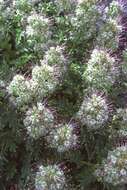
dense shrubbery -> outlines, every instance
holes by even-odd
[[[1,0],[0,3],[0,190],[91,190],[114,190],[118,189],[123,190],[127,183],[127,150],[126,146],[127,128],[127,102],[126,98],[127,88],[127,38],[126,34],[127,30],[127,2],[124,0],[61,0],[11,0],[7,1]]]

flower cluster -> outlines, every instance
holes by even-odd
[[[30,81],[28,81],[21,75],[15,75],[13,79],[9,85],[7,89],[9,94],[12,95],[13,102],[14,100],[16,104],[19,105],[25,104],[30,102],[31,98],[31,86],[29,82]]]
[[[87,97],[87,95],[84,99],[79,111],[78,110],[77,116],[80,120],[83,125],[87,125],[88,129],[91,130],[96,130],[100,128],[104,127],[105,123],[109,120],[110,116],[110,107],[108,103],[107,105],[107,101],[106,99],[103,95],[95,93],[92,93],[91,95]]]
[[[112,1],[112,3],[110,3],[110,6],[106,8],[105,12],[105,16],[104,23],[100,28],[99,34],[97,40],[98,45],[100,45],[108,49],[112,50],[116,50],[118,47],[118,36],[121,30],[121,26],[119,25],[118,18],[119,15],[121,10],[118,2],[116,1]]]
[[[121,138],[125,139],[123,138],[127,137],[127,110],[126,108],[122,109],[124,108],[120,108],[116,110],[116,114],[113,116],[113,120],[114,126],[115,126],[117,130],[116,131],[116,138]]]
[[[77,0],[55,0],[56,5],[58,9],[58,11],[62,11],[63,10],[68,13],[69,13],[73,10],[74,10],[75,7],[77,3]]]
[[[105,24],[103,24],[101,25],[97,39],[97,45],[102,47],[105,48],[112,50],[116,50],[118,47],[118,37],[121,30],[121,25],[120,27],[115,19],[108,18],[110,19],[106,19],[106,20]]]
[[[106,11],[105,11],[108,17],[111,18],[115,18],[113,19],[118,18],[119,15],[121,11],[121,7],[118,1],[113,0],[110,4],[110,6],[108,7],[106,7]]]
[[[26,28],[26,32],[25,32],[27,37],[28,45],[29,43],[31,47],[34,46],[34,50],[36,51],[43,50],[43,49],[47,43],[47,42],[50,38],[51,33],[50,33],[49,29],[50,27],[50,23],[49,19],[44,16],[45,15],[37,14],[36,12],[32,12],[30,16],[27,19],[28,26],[27,24]]]
[[[75,15],[72,19],[72,24],[75,29],[74,35],[75,36],[73,37],[77,39],[78,43],[80,39],[81,41],[90,39],[94,36],[96,35],[97,29],[96,24],[98,19],[100,15],[96,5],[96,2],[94,0],[88,1],[89,0],[85,0],[81,2],[79,0],[79,2],[75,10]]]
[[[66,181],[64,173],[60,168],[58,165],[51,165],[45,166],[41,165],[39,168],[39,170],[36,174],[35,182],[35,186],[36,190],[47,190],[45,189],[50,190],[64,190],[68,189],[66,187]]]
[[[91,59],[88,62],[86,70],[83,75],[83,76],[89,84],[90,84],[94,87],[98,88],[99,89],[107,90],[111,88],[111,87],[116,81],[119,75],[119,68],[116,63],[115,59],[109,55],[106,51],[102,50],[94,49],[91,55]]]
[[[62,74],[65,72],[66,68],[66,61],[65,57],[63,53],[63,48],[59,46],[55,46],[57,47],[50,47],[48,51],[46,52],[43,60],[41,64],[43,65],[44,63],[48,65],[53,67],[54,69],[54,74],[57,78],[61,78]]]
[[[125,127],[121,128],[121,129],[117,131],[117,138],[122,138],[124,140],[125,137],[126,139],[127,135],[127,128],[123,128]]]
[[[27,111],[25,115],[26,115],[23,121],[29,135],[31,137],[35,139],[36,139],[43,136],[48,132],[50,131],[53,126],[54,121],[54,117],[51,111],[47,108],[41,103],[37,103],[37,106],[34,106]]]
[[[26,160],[33,173],[36,169],[36,164],[42,160],[47,163],[55,165],[46,165],[43,162],[38,168],[38,172],[30,177],[35,177],[33,181],[28,176],[28,185],[22,183],[21,186],[25,188],[40,190],[67,190],[82,189],[82,173],[86,177],[91,177],[91,169],[85,174],[82,169],[82,163],[88,165],[95,159],[95,165],[102,153],[106,153],[111,139],[111,146],[118,137],[125,140],[127,133],[127,109],[118,109],[112,120],[112,109],[104,93],[111,97],[116,107],[120,106],[119,96],[125,85],[125,79],[122,74],[126,75],[127,71],[126,66],[126,59],[122,59],[123,54],[121,49],[120,40],[121,24],[119,19],[124,20],[121,12],[124,8],[118,3],[127,0],[101,0],[54,0],[50,1],[34,0],[11,0],[4,4],[5,1],[0,0],[1,18],[1,37],[0,54],[2,63],[6,66],[10,59],[11,71],[26,73],[23,75],[15,75],[7,88],[0,80],[0,89],[6,89],[18,108],[22,119],[21,125],[24,124],[23,133],[26,132],[25,139],[29,149],[23,152],[28,154]],[[109,152],[108,156],[98,168],[95,173],[98,179],[103,182],[115,185],[124,184],[127,180],[127,148],[123,146],[115,149]],[[79,100],[82,95],[83,87],[83,79],[85,79],[85,93],[79,109],[75,115],[79,105]],[[63,167],[54,163],[57,159],[70,164],[70,166],[63,164]],[[37,151],[36,149],[40,140],[46,146],[42,152],[40,146]],[[5,189],[11,188],[10,179],[6,176],[9,183],[5,184]],[[76,125],[72,121],[77,123],[82,130],[81,137]],[[122,28],[125,38],[126,28],[126,23]],[[103,144],[107,145],[103,151],[97,151],[102,148]],[[24,162],[23,165],[18,168],[24,171],[25,167]],[[92,181],[88,188],[93,188],[94,182]],[[3,144],[7,150],[11,150],[12,148]],[[20,134],[22,138],[22,127],[19,126]],[[68,57],[70,65],[68,67],[66,57]],[[60,113],[54,114],[53,108]],[[17,67],[13,69],[15,64],[19,66],[17,71]],[[64,54],[63,47],[67,48]],[[49,155],[53,150],[55,154]],[[4,177],[3,170],[0,175]],[[66,122],[72,117],[69,123]],[[122,35],[121,40],[125,40]],[[2,99],[6,95],[2,94]],[[29,184],[34,186],[29,188]],[[32,157],[30,160],[29,152]],[[117,89],[117,81],[119,85]],[[89,142],[91,147],[89,150]],[[120,62],[123,62],[122,67]],[[66,180],[65,176],[69,177]],[[11,136],[16,135],[12,133]],[[101,140],[105,142],[100,143]],[[7,27],[9,22],[9,28]]]
[[[53,67],[50,66],[46,64],[42,64],[41,66],[35,66],[32,71],[32,78],[31,82],[32,84],[32,88],[38,98],[41,97],[41,98],[47,95],[48,93],[53,91],[56,86],[57,82],[57,77],[56,79],[54,75],[54,71]]]
[[[85,5],[83,6],[87,5],[90,5],[98,3],[97,2],[97,0],[77,0],[78,4],[79,5],[83,5],[81,6]]]
[[[35,12],[32,13],[34,14],[32,14],[27,18],[27,22],[31,28],[31,30],[32,28],[34,33],[31,34],[27,33],[29,37],[30,34],[30,36],[33,35],[37,35],[39,31],[39,34],[41,31],[44,36],[45,32],[47,32],[49,27],[49,19],[44,17],[43,15],[39,15]]]
[[[9,94],[10,94],[14,97],[16,97],[16,104],[23,105],[24,103],[27,104],[32,100],[34,99],[38,100],[42,99],[50,93],[52,93],[62,78],[63,74],[65,71],[66,66],[65,62],[66,63],[62,50],[63,49],[58,46],[56,47],[51,47],[45,54],[44,59],[40,61],[41,65],[35,65],[32,70],[31,79],[26,79],[21,75],[15,75],[12,81],[9,85],[8,90]]]
[[[54,130],[53,129],[47,138],[47,141],[49,145],[49,147],[54,148],[56,148],[58,152],[64,152],[77,147],[79,143],[79,139],[78,135],[74,133],[74,129],[73,125],[69,124],[62,124],[58,125]]]
[[[24,11],[27,9],[25,8],[29,8],[31,4],[29,4],[33,1],[30,2],[30,0],[19,0],[21,1],[17,0],[12,0],[12,6],[16,9]]]
[[[65,63],[66,61],[64,56],[63,53],[62,47],[58,46],[54,47],[50,47],[49,49],[45,54],[44,58],[44,62],[49,65],[52,66],[56,65],[59,66],[65,65]]]
[[[99,48],[101,46],[102,48],[109,49],[111,51],[113,51],[117,49],[119,45],[119,35],[122,29],[121,24],[119,22],[119,17],[121,10],[120,6],[119,5],[118,1],[112,1],[109,6],[104,9],[102,7],[102,15],[103,15],[99,22],[100,22],[99,27],[97,39],[96,44]]]
[[[127,147],[123,146],[122,147],[118,147],[112,151],[109,151],[107,159],[103,160],[102,165],[102,166],[98,168],[95,172],[95,174],[99,181],[102,181],[106,183],[114,185],[114,186],[119,185],[125,184],[127,180]]]
[[[54,76],[54,72],[53,67],[46,65],[48,64],[44,64],[41,66],[35,66],[32,71],[32,78],[29,80],[25,79],[22,75],[15,75],[12,81],[9,85],[8,90],[9,94],[11,94],[14,99],[15,100],[17,105],[19,105],[28,104],[33,98],[36,99],[44,98],[48,93],[53,91],[55,87],[58,82],[58,79]]]
[[[118,110],[117,108],[117,112],[116,116],[120,121],[122,125],[127,125],[127,109],[125,108],[126,109],[119,108]]]

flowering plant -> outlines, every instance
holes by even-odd
[[[19,0],[0,0],[0,190],[34,190],[103,190],[126,189],[127,182],[127,150],[126,146],[127,124],[127,25],[127,0]]]

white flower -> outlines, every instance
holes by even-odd
[[[118,23],[116,19],[108,18],[105,23],[101,25],[97,39],[97,44],[99,48],[100,45],[103,49],[104,48],[112,50],[116,50],[118,47],[118,36],[121,31],[122,28],[121,27]]]
[[[44,60],[45,63],[51,66],[55,65],[60,66],[64,66],[66,61],[64,55],[63,56],[63,51],[62,47],[58,46],[54,47],[50,47],[48,51],[45,53]]]
[[[62,152],[67,151],[74,148],[78,145],[79,141],[78,136],[74,133],[74,129],[72,125],[65,124],[61,124],[57,126],[56,127],[54,130],[53,129],[47,138],[47,142],[48,142],[50,147],[55,148],[56,148],[58,152]]]
[[[113,0],[110,4],[110,6],[108,7],[106,7],[105,11],[109,18],[117,18],[119,16],[121,9],[119,2],[115,0]]]
[[[98,3],[97,2],[97,0],[77,0],[79,6],[80,5],[81,6],[86,4],[90,5]]]
[[[98,179],[106,183],[109,183],[115,186],[118,185],[126,184],[127,178],[127,161],[126,163],[127,157],[127,147],[123,146],[117,148],[112,151],[109,151],[107,159],[103,160],[102,165],[95,171],[95,175],[97,178]]]
[[[15,101],[18,105],[21,105],[26,104],[30,102],[31,98],[32,94],[31,96],[30,82],[25,79],[22,75],[15,75],[13,79],[7,88],[9,94],[13,96],[11,97],[14,97]]]
[[[45,189],[50,190],[66,190],[66,178],[65,180],[64,172],[60,169],[58,165],[48,165],[47,167],[42,165],[39,167],[39,171],[36,174],[35,182],[35,186],[36,190],[47,190]]]
[[[28,134],[33,138],[37,139],[38,138],[45,135],[46,133],[52,129],[54,122],[54,117],[51,111],[47,108],[41,103],[37,103],[37,106],[33,106],[32,108],[29,108],[25,115],[25,117],[23,121],[25,126],[26,126]]]
[[[109,55],[106,51],[102,50],[94,49],[91,55],[91,57],[89,61],[88,62],[86,70],[83,75],[83,76],[86,80],[89,83],[97,88],[102,89],[110,89],[115,82],[118,78],[119,74],[119,68],[116,63],[115,59]]]
[[[120,108],[116,110],[116,114],[114,115],[113,120],[114,124],[117,126],[118,130],[116,130],[116,138],[124,138],[125,137],[126,139],[127,135],[127,109],[125,108]]]
[[[65,12],[70,13],[72,12],[72,9],[73,11],[77,3],[77,0],[55,0],[55,3],[58,9],[58,11],[64,10]]]
[[[32,35],[33,38],[34,36],[39,38],[40,37],[40,39],[44,38],[46,39],[48,34],[49,28],[49,19],[42,15],[40,15],[35,12],[34,12],[27,18],[27,22],[28,24],[26,28],[26,33],[28,37]],[[40,34],[41,36],[39,36]]]
[[[51,36],[50,23],[49,19],[45,16],[40,14],[35,13],[37,12],[32,12],[30,16],[28,16],[27,21],[27,23],[25,33],[27,38],[27,42],[30,47],[34,49],[34,51],[41,55],[47,45],[48,41],[49,41]]]
[[[53,92],[53,91],[58,83],[58,81],[56,77],[55,79],[53,67],[46,65],[48,64],[43,64],[40,66],[35,66],[32,71],[32,81],[31,79],[32,88],[35,94],[35,96],[37,96],[41,98],[45,97],[48,93]]]
[[[126,176],[127,174],[127,170],[123,169],[121,171],[120,169],[120,173],[122,176]]]
[[[72,34],[72,39],[76,40],[77,42],[77,43],[81,42],[87,43],[89,39],[94,38],[97,32],[97,27],[96,27],[98,19],[100,15],[98,10],[97,7],[96,2],[92,0],[86,0],[82,3],[79,3],[76,8],[75,11],[75,16],[72,17],[71,20],[73,26],[75,30]]]
[[[34,34],[34,30],[29,24],[26,28],[26,34],[27,36],[31,36],[31,38]]]
[[[115,164],[116,164],[117,159],[116,156],[112,155],[110,157],[112,163]]]
[[[46,52],[44,56],[44,58],[41,62],[42,67],[45,64],[49,66],[52,66],[54,71],[53,71],[55,76],[60,79],[61,79],[66,70],[66,62],[67,62],[63,53],[63,48],[59,46],[55,46],[57,47],[50,47]]]
[[[100,95],[96,93],[92,93],[88,98],[87,95],[84,99],[82,104],[77,114],[77,116],[80,120],[83,125],[87,125],[87,128],[90,130],[96,130],[100,128],[104,127],[105,124],[108,120],[110,116],[109,108],[109,104],[108,106],[107,101],[104,96]]]

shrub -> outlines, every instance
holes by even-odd
[[[127,123],[127,107],[126,100],[127,74],[126,64],[127,38],[126,34],[127,28],[127,2],[124,0],[108,0],[104,1],[94,0],[27,0],[0,1],[0,2],[0,190],[17,190],[58,190],[96,190],[123,189],[126,185],[127,177],[126,156],[127,152],[126,145]]]

